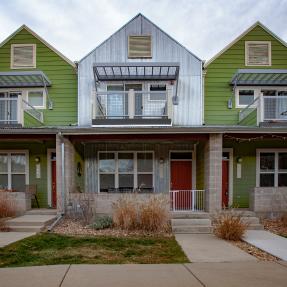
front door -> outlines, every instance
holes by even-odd
[[[175,191],[177,192],[171,193],[173,197],[171,199],[175,210],[192,210],[192,196],[190,191],[192,188],[192,161],[176,161],[172,160],[171,163],[171,180],[170,184],[171,190]]]
[[[228,207],[229,199],[229,160],[227,159],[223,159],[222,162],[222,205],[223,209],[224,207],[226,208]]]
[[[56,180],[56,160],[52,160],[51,162],[51,166],[52,172],[51,171],[52,177],[52,207],[55,208],[57,207],[57,197]]]

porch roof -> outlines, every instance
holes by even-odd
[[[234,75],[231,81],[231,85],[238,86],[249,86],[247,85],[254,86],[283,86],[287,85],[287,69],[238,69],[236,73]]]
[[[140,62],[130,62],[128,63],[96,63],[94,66],[94,75],[96,80],[101,81],[114,81],[131,80],[129,81],[138,80],[177,80],[178,78],[180,64],[171,62],[162,63],[158,62],[148,62],[144,63]]]
[[[51,86],[51,82],[45,74],[41,71],[12,71],[8,72],[0,72],[0,88],[6,88],[25,87],[42,87]]]

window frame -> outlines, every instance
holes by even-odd
[[[98,183],[98,193],[100,193],[100,175],[103,174],[113,174],[115,177],[115,184],[114,188],[117,189],[119,188],[119,175],[122,174],[132,174],[133,176],[133,188],[134,190],[139,188],[138,185],[138,175],[141,174],[152,174],[152,187],[154,190],[155,178],[155,162],[154,151],[130,151],[124,150],[126,151],[99,151],[97,152],[97,156],[98,162],[97,167],[98,177],[97,175]],[[101,172],[100,169],[100,154],[104,154],[106,153],[113,153],[115,156],[115,172]],[[137,158],[137,154],[140,153],[148,153],[152,154],[152,172],[139,172],[137,168],[138,163]],[[133,172],[119,172],[119,163],[118,154],[121,153],[132,153],[133,155]]]
[[[36,109],[46,109],[46,92],[44,88],[42,89],[36,88],[38,89],[28,89],[26,95],[26,99],[28,103]],[[32,92],[41,92],[43,96],[43,105],[41,106],[35,106],[30,103],[29,102],[29,93]]]
[[[8,169],[7,173],[1,172],[0,173],[8,176],[8,189],[12,189],[12,175],[19,174],[25,174],[25,185],[28,185],[29,183],[29,150],[0,150],[0,154],[6,154],[8,159]],[[14,154],[24,154],[26,160],[25,171],[24,173],[18,172],[12,172],[11,165],[11,155]]]
[[[271,41],[245,41],[245,66],[259,66],[257,67],[264,66],[270,66],[272,65],[272,61],[271,56],[272,58],[271,45]],[[249,45],[251,44],[267,44],[268,46],[268,63],[266,64],[250,64],[249,61]]]
[[[10,68],[13,69],[31,69],[36,68],[36,44],[11,44],[10,57]],[[17,47],[26,47],[28,46],[32,46],[33,50],[33,54],[32,65],[27,66],[25,65],[18,66],[14,64],[14,48]]]
[[[287,153],[287,149],[285,148],[279,148],[275,149],[269,148],[271,149],[256,149],[256,187],[265,188],[280,188],[280,186],[278,186],[278,175],[281,174],[287,174],[287,170],[285,171],[279,171],[279,153]],[[261,172],[260,167],[260,154],[262,153],[274,153],[275,158],[274,167],[274,172]],[[266,187],[261,186],[260,181],[260,175],[263,174],[274,174],[274,186]],[[281,188],[285,188],[287,187],[283,187]]]

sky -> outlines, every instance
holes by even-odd
[[[78,61],[136,15],[141,13],[203,60],[208,60],[249,27],[257,21],[261,22],[281,38],[287,42],[287,0],[116,0],[0,0],[0,43],[24,23],[58,50],[73,61]]]

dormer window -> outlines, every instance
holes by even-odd
[[[11,67],[12,69],[31,68],[36,68],[36,45],[34,44],[15,44],[11,45]]]
[[[245,44],[245,65],[248,66],[271,66],[271,42],[267,41],[246,41]]]
[[[152,52],[151,35],[142,35],[140,36],[129,36],[128,39],[128,57],[131,58],[151,58],[152,56]]]

